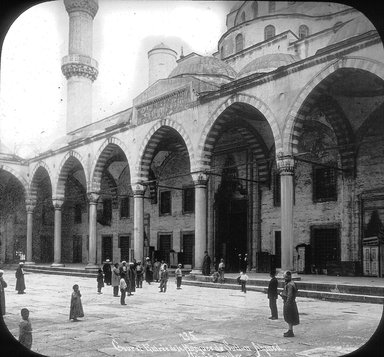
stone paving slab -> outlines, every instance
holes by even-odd
[[[102,295],[96,294],[96,283],[93,279],[78,277],[57,277],[45,274],[29,274],[25,276],[27,288],[25,295],[18,295],[14,289],[14,271],[5,271],[4,278],[9,287],[5,289],[7,314],[3,318],[11,333],[17,338],[20,308],[26,307],[30,308],[33,331],[33,350],[48,356],[69,356],[74,357],[97,356],[153,356],[215,357],[237,356],[270,356],[342,356],[346,350],[355,350],[364,344],[375,331],[382,313],[382,306],[376,304],[345,302],[331,302],[299,297],[297,301],[300,314],[301,324],[295,327],[295,338],[286,339],[282,335],[288,327],[282,318],[282,301],[278,300],[279,320],[274,321],[267,319],[270,314],[266,295],[257,291],[244,294],[240,291],[207,288],[183,285],[183,290],[177,290],[172,278],[169,283],[167,293],[158,293],[158,284],[145,285],[132,296],[126,298],[127,306],[121,306],[119,298],[113,297],[111,286],[104,287]],[[71,290],[74,283],[79,283],[85,315],[81,322],[73,323],[68,320]]]

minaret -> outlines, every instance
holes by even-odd
[[[69,16],[69,44],[68,55],[62,59],[62,72],[67,79],[67,113],[66,132],[67,134],[81,127],[92,123],[92,83],[97,78],[98,72],[98,62],[92,58],[93,26],[93,20],[98,10],[98,0],[64,0],[64,4]]]
[[[153,48],[148,52],[149,68],[149,87],[158,80],[166,78],[177,65],[176,60],[177,53],[162,42]]]

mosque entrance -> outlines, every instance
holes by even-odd
[[[222,177],[221,182],[215,195],[215,215],[216,219],[215,250],[215,256],[217,265],[222,257],[224,260],[227,272],[239,272],[239,254],[247,253],[248,219],[248,206],[247,193],[241,184],[237,177],[237,169],[233,167],[234,162],[230,157],[226,162],[225,166],[222,172]]]

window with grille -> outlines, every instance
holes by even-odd
[[[242,50],[243,50],[243,36],[242,34],[238,34],[235,39],[235,44],[236,52],[238,52]]]
[[[309,34],[309,28],[305,25],[301,25],[299,28],[299,38],[301,39],[307,37]]]
[[[271,13],[275,11],[276,6],[276,2],[274,1],[269,1],[269,13]]]
[[[280,181],[280,174],[277,172],[275,172],[273,176],[273,198],[274,206],[280,206],[281,204],[281,191],[280,186],[281,188]]]
[[[187,187],[183,189],[183,213],[190,213],[194,212],[195,200],[195,192],[194,187]]]
[[[328,201],[337,201],[337,174],[335,169],[330,167],[325,167],[327,168],[315,166],[313,168],[313,199],[315,202]]]
[[[160,209],[159,211],[160,215],[164,215],[171,214],[171,191],[161,191],[160,194]]]
[[[82,208],[81,204],[76,204],[74,208],[74,223],[77,224],[81,223],[82,221]]]
[[[129,198],[128,196],[126,197],[122,197],[120,200],[120,218],[128,218],[129,216]]]
[[[269,25],[265,27],[264,32],[264,36],[265,40],[267,40],[274,37],[275,35],[275,27],[273,25]]]

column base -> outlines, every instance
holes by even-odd
[[[99,266],[95,264],[88,263],[86,267],[85,268],[86,271],[92,271],[90,272],[94,271],[97,272],[99,268]]]
[[[51,267],[65,267],[65,264],[61,263],[53,263],[52,262]]]
[[[202,269],[195,269],[195,268],[191,270],[190,275],[202,275]]]
[[[25,260],[24,265],[35,265],[35,262],[31,261],[26,261]]]
[[[284,280],[284,274],[286,270],[280,269],[276,269],[277,275],[276,273],[276,278],[280,280]],[[292,281],[299,281],[301,280],[301,276],[296,272],[292,270],[290,270],[292,275]]]

